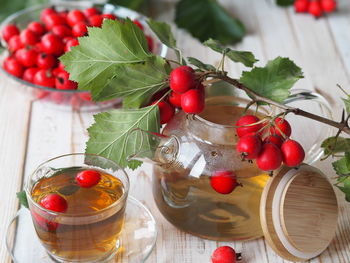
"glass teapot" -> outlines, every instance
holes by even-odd
[[[153,193],[155,201],[160,211],[168,221],[181,230],[203,238],[223,241],[236,240],[249,240],[263,236],[259,214],[261,194],[269,177],[268,173],[259,170],[254,162],[243,161],[236,151],[237,135],[233,125],[242,114],[248,101],[239,97],[227,96],[217,96],[207,98],[205,110],[199,115],[188,115],[181,111],[166,125],[161,134],[150,134],[139,129],[133,130],[147,140],[151,137],[155,146],[152,152],[135,152],[129,159],[153,162]],[[222,170],[233,171],[242,187],[237,187],[232,193],[225,195],[216,192],[210,185],[210,176],[215,172]],[[326,100],[318,94],[302,90],[295,90],[285,103],[292,103],[301,102],[304,106],[306,101],[314,102],[314,108],[324,116],[330,118],[331,114],[330,108]],[[312,135],[312,139],[298,138],[304,147],[306,154],[305,163],[311,163],[317,160],[322,154],[320,147],[321,141],[329,135],[329,127],[320,129]],[[257,114],[262,115],[268,114],[268,109],[262,107]],[[298,124],[291,122],[292,126],[296,132],[302,117],[298,117]]]

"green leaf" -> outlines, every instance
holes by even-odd
[[[156,34],[160,41],[167,46],[171,48],[176,48],[176,41],[172,33],[170,26],[166,23],[157,21],[150,19],[147,22],[147,23],[155,34]]]
[[[168,78],[171,69],[166,60],[158,56],[149,58],[145,63],[131,65],[127,67],[122,67],[118,70],[118,74],[101,92],[97,94],[93,91],[92,96],[93,100],[98,101],[108,100],[119,97],[124,97],[123,106],[126,108],[138,108],[147,104],[150,100],[153,94],[168,86]]]
[[[324,148],[324,154],[327,155],[333,153],[337,153],[350,152],[350,140],[349,138],[337,137],[330,137],[328,138],[322,142],[321,147]]]
[[[203,63],[203,62],[193,57],[188,57],[188,62],[193,65],[197,67],[202,70],[213,71],[217,70],[216,69],[213,65]]]
[[[157,105],[154,105],[139,109],[119,109],[108,112],[100,113],[94,116],[95,123],[88,129],[89,135],[90,137],[88,143],[87,141],[86,153],[98,154],[111,159],[118,163],[122,167],[128,166],[132,169],[137,168],[141,163],[137,161],[128,162],[127,157],[135,153],[135,149],[146,151],[152,149],[152,141],[148,138],[142,142],[142,139],[139,133],[135,133],[131,136],[129,136],[134,129],[138,128],[152,132],[156,132],[159,133],[160,129],[159,109]]]
[[[140,10],[140,9],[144,3],[144,0],[109,0],[108,2],[112,4],[123,6],[134,10]]]
[[[218,41],[211,39],[209,39],[203,43],[204,45],[209,47],[213,50],[222,54],[224,54],[233,61],[236,62],[242,63],[244,65],[248,67],[253,67],[254,63],[258,61],[255,57],[253,53],[246,51],[236,51],[226,47],[222,46]]]
[[[343,102],[344,102],[345,108],[347,113],[350,114],[350,97],[346,99],[342,98]]]
[[[29,208],[28,202],[27,198],[26,193],[25,191],[20,191],[22,192],[17,192],[16,195],[19,200],[20,204],[22,204],[25,208]]]
[[[276,0],[277,5],[282,6],[288,6],[293,5],[293,4],[295,0]]]
[[[294,64],[294,62],[286,58],[277,57],[275,60],[269,61],[265,67],[254,67],[250,72],[244,71],[240,79],[240,82],[250,89],[263,96],[278,102],[282,103],[286,99],[287,99],[290,93],[289,90],[294,85],[296,81],[303,77],[302,72],[300,68]]]
[[[210,38],[216,39],[224,44],[235,43],[241,41],[241,40],[245,34],[245,29],[242,23],[238,20],[234,18],[215,0],[181,0],[177,3],[176,8],[175,21],[179,28],[183,28],[190,32],[193,36],[197,38],[202,42]]]
[[[337,161],[333,162],[332,165],[334,169],[339,176],[346,176],[350,175],[350,152],[346,152],[344,157],[343,157]]]
[[[79,45],[72,48],[71,51],[63,55],[60,59],[65,66],[65,68],[70,74],[70,78],[78,83],[80,89],[93,91],[94,94],[98,93],[106,87],[109,83],[118,73],[118,69],[122,66],[137,63],[145,62],[151,55],[148,50],[147,42],[143,32],[128,18],[123,22],[112,20],[104,20],[102,28],[94,27],[88,27],[89,36],[79,38]]]

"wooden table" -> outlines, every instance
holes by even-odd
[[[317,20],[308,15],[296,15],[291,8],[285,9],[277,7],[272,0],[245,0],[238,1],[226,0],[221,2],[247,26],[248,34],[236,48],[253,51],[263,64],[269,59],[279,55],[289,57],[302,67],[306,78],[298,82],[297,87],[321,92],[331,102],[335,119],[340,117],[343,102],[339,99],[343,94],[336,86],[337,82],[350,92],[350,2],[346,0],[339,1],[339,12]],[[71,152],[82,152],[87,138],[86,129],[91,122],[92,113],[76,113],[69,110],[62,111],[32,98],[30,90],[18,84],[1,73],[0,78],[0,194],[1,198],[0,207],[0,262],[11,262],[3,242],[6,225],[18,208],[18,204],[15,193],[21,189],[24,178],[40,163],[48,158]],[[275,254],[262,239],[248,242],[234,242],[230,243],[207,241],[179,231],[164,219],[155,206],[151,193],[151,171],[150,166],[145,165],[130,174],[132,185],[131,194],[146,204],[154,214],[159,224],[159,234],[156,248],[147,262],[156,263],[186,263],[209,262],[212,251],[219,245],[231,245],[244,254],[244,263],[279,263],[286,262]],[[350,204],[346,203],[340,191],[336,190],[339,197],[340,215],[336,236],[327,250],[321,255],[309,262],[328,263],[350,263]],[[196,57],[211,63],[219,63],[219,55],[210,51],[182,30],[176,30],[178,44],[184,51],[185,55]],[[160,3],[154,0],[153,13],[161,20],[172,21],[174,1],[164,1]],[[335,176],[330,164],[331,159],[315,164],[331,178]],[[228,68],[232,76],[239,74],[241,68],[229,63]]]

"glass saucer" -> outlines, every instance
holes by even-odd
[[[157,228],[155,220],[151,213],[141,202],[130,196],[129,195],[127,203],[124,228],[120,240],[120,247],[115,257],[107,263],[142,263],[146,261],[153,249],[156,242],[157,234]],[[37,236],[32,222],[30,213],[28,209],[22,208],[17,213],[15,217],[11,220],[6,232],[6,247],[11,256],[14,263],[52,263],[56,261],[49,257],[39,240]]]

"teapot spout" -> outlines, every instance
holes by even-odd
[[[127,157],[127,161],[132,161],[134,160],[153,164],[162,166],[171,164],[176,160],[179,147],[179,142],[175,136],[168,136],[158,133],[146,131],[139,128],[136,128],[130,132],[127,139],[128,141],[128,145],[134,145],[134,151]]]

